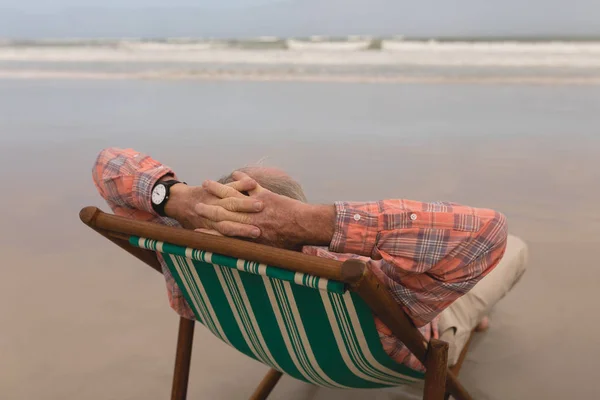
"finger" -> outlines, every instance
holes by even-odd
[[[232,174],[233,179],[240,182],[245,180],[249,178],[252,179],[246,173],[239,171],[234,171]],[[264,190],[260,184],[256,183],[256,187],[251,189],[243,190],[249,193],[250,195],[254,195]]]
[[[261,233],[260,229],[255,226],[228,221],[223,221],[214,224],[213,226],[215,230],[223,235],[227,236],[231,236],[249,238],[255,239],[259,237]]]
[[[202,185],[204,189],[211,194],[218,197],[222,199],[229,197],[240,197],[245,196],[234,188],[211,180],[206,180]]]
[[[199,216],[215,223],[217,222],[228,221],[242,223],[249,223],[250,219],[249,214],[245,213],[240,213],[234,212],[227,210],[222,207],[215,205],[210,205],[202,203],[198,203],[194,208],[194,209],[198,216]],[[210,225],[209,228],[213,228]]]
[[[264,203],[253,198],[245,196],[241,197],[243,198],[229,197],[221,200],[216,204],[229,211],[235,212],[246,213],[250,213],[259,212],[263,210]]]
[[[232,178],[237,181],[239,181],[246,178],[250,178],[251,177],[247,174],[241,171],[234,171],[232,174]]]
[[[194,230],[196,232],[208,234],[218,236],[224,236],[216,230],[210,229],[199,228]]]
[[[226,185],[240,192],[247,192],[253,190],[257,187],[258,183],[252,178],[251,178],[247,176],[246,177],[228,184]]]

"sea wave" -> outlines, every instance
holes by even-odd
[[[600,42],[564,42],[556,41],[534,42],[505,41],[497,42],[488,42],[482,41],[478,42],[460,41],[447,42],[434,40],[422,41],[384,40],[381,43],[381,50],[398,51],[418,51],[441,52],[506,53],[523,54],[523,53],[540,54],[591,54],[600,55]]]
[[[367,50],[372,44],[372,40],[359,40],[337,41],[326,41],[314,40],[310,41],[294,40],[291,39],[286,41],[287,47],[289,50],[302,51],[334,52],[343,51],[356,51]]]
[[[120,50],[135,52],[187,52],[204,51],[212,49],[216,47],[215,44],[209,42],[191,43],[146,42],[128,42],[124,41],[119,43],[118,46]]]
[[[131,40],[114,40],[9,42],[0,45],[0,62],[111,63],[170,63],[283,65],[360,66],[416,66],[495,67],[600,68],[600,42],[451,42],[383,40],[309,41],[287,40],[269,37],[251,40],[212,41],[208,40],[147,41]]]

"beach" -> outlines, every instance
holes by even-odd
[[[5,187],[0,207],[0,253],[3,257],[0,284],[0,397],[6,399],[163,399],[169,397],[178,317],[169,307],[163,278],[83,225],[78,218],[80,208],[93,204],[107,210],[91,181],[91,168],[98,151],[107,146],[132,147],[166,163],[191,185],[218,178],[236,168],[267,158],[265,163],[285,169],[302,184],[311,202],[404,198],[428,201],[444,200],[500,210],[507,216],[510,232],[523,238],[531,248],[527,274],[492,313],[490,331],[476,336],[460,376],[477,399],[592,399],[600,396],[595,380],[600,355],[597,290],[600,274],[595,252],[600,242],[600,217],[596,211],[600,192],[600,140],[599,131],[600,91],[595,83],[565,83],[428,81],[373,83],[366,81],[273,81],[190,79],[104,79],[6,76],[0,80],[0,176]],[[237,353],[197,324],[192,364],[189,399],[237,399],[249,396],[267,368]],[[284,376],[270,399],[403,399],[392,390],[354,391],[319,389]],[[593,73],[560,67],[549,76],[586,77]],[[104,63],[104,73],[126,68]]]

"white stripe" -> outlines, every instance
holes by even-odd
[[[192,275],[191,274],[189,260],[183,257],[171,255],[172,260],[178,274],[188,293],[197,307],[197,311],[202,317],[204,324],[212,333],[221,338],[208,309],[204,300],[201,296],[199,289],[196,288],[188,282],[196,283]]]
[[[239,280],[239,272],[224,266],[213,265],[235,319],[242,334],[248,346],[255,356],[264,363],[274,368],[281,369],[269,351],[260,332],[257,322],[251,308],[246,305],[250,304],[248,299]],[[247,311],[249,315],[244,315],[239,311],[242,308]],[[240,293],[232,290],[234,284]]]
[[[276,318],[282,338],[292,361],[298,370],[304,377],[308,381],[316,385],[320,384],[311,377],[299,360],[293,346],[287,333],[287,329],[272,286],[270,278],[264,276],[263,279],[266,291],[270,300],[272,309]]]
[[[402,379],[406,379],[415,382],[421,382],[422,379],[411,377],[394,371],[380,364],[375,358],[369,349],[366,339],[362,330],[356,330],[358,342],[368,361],[379,370],[385,373]],[[347,307],[350,319],[353,326],[360,326],[359,320],[350,292],[347,292],[343,297],[345,305]]]
[[[296,332],[290,320],[289,313],[285,305],[281,300],[283,296],[281,293],[281,282],[278,280],[272,280],[265,277],[265,286],[269,288],[269,295],[272,308],[276,313],[280,331],[288,349],[288,353],[294,362],[297,368],[305,377],[310,382],[317,385],[321,385],[320,381],[307,366],[298,350],[298,339],[294,332]]]
[[[227,273],[227,270],[221,270],[221,267],[217,265],[213,265],[215,271],[228,302],[233,315],[243,336],[246,343],[255,356],[264,363],[268,362],[258,350],[255,343],[254,338],[250,338],[246,329],[247,324],[242,321],[242,317],[238,311],[238,307],[243,305],[240,304],[236,304],[236,300],[239,303],[239,299],[234,300],[233,296],[235,296],[232,292],[228,281],[228,277],[224,277],[224,272]]]
[[[272,355],[265,341],[256,318],[249,299],[243,285],[239,272],[234,270],[230,270],[234,278],[239,291],[242,298],[242,305],[244,305],[249,317],[251,321],[252,327],[259,341],[259,344],[262,348],[263,353],[268,357],[269,364],[276,369],[281,370],[281,368],[278,364],[275,359]]]
[[[267,265],[262,263],[258,265],[258,274],[263,276],[267,276]]]
[[[193,264],[190,265],[191,260],[178,256],[178,258],[183,259],[186,264],[194,282],[198,286],[199,294],[202,298],[206,307],[206,314],[205,321],[210,320],[214,326],[214,330],[213,333],[222,340],[228,344],[231,345],[220,324],[208,296]]]
[[[358,369],[356,364],[351,358],[348,352],[339,327],[337,319],[333,310],[332,305],[328,297],[328,292],[321,292],[321,295],[330,324],[341,356],[349,370],[358,377],[368,381],[372,381],[378,383],[383,383],[388,384],[390,382],[382,381],[364,373]]]
[[[240,270],[245,270],[244,267],[245,260],[241,259],[237,259],[236,263],[236,267]]]
[[[299,272],[296,272],[294,275],[294,282],[299,285],[303,285],[303,280],[304,274]]]
[[[341,296],[332,293],[332,297],[336,297],[346,305],[352,326],[348,326],[347,321],[338,321],[335,317],[329,297],[326,293],[322,293],[322,296],[328,316],[341,351],[344,350],[343,358],[349,368],[348,362],[362,369],[364,373],[376,375],[365,379],[380,383],[380,379],[384,379],[384,383],[391,384],[406,383],[406,381],[417,382],[423,381],[420,379],[411,377],[392,370],[380,364],[374,357],[369,348],[367,343],[349,292]],[[337,323],[342,323],[344,330],[347,331],[353,328],[360,350],[356,348],[356,341],[345,336],[356,358],[358,352],[362,353],[363,358],[357,358],[361,365],[355,365],[350,358],[341,336],[342,334]],[[365,365],[365,360],[370,363]]]
[[[322,370],[315,357],[304,327],[291,287],[290,283],[286,281],[281,281],[286,292],[288,300],[292,309],[294,323],[299,332],[303,347],[306,351],[310,364],[324,381],[333,386],[338,387],[346,387],[335,382]]]
[[[319,380],[319,376],[312,370],[302,349],[302,347],[297,329],[292,319],[291,311],[287,305],[285,299],[284,289],[283,289],[281,280],[272,280],[275,295],[278,303],[282,310],[283,322],[285,323],[286,331],[290,338],[293,350],[304,370],[310,377],[310,378],[315,380],[317,385],[321,385],[324,383]]]
[[[368,363],[363,349],[359,349],[357,342],[360,335],[364,338],[364,334],[358,321],[355,321],[356,326],[348,322],[345,317],[350,317],[349,313],[345,307],[344,298],[338,295],[332,295],[329,299],[333,298],[334,307],[338,310],[338,315],[342,315],[341,322],[343,331],[349,344],[350,350],[358,367],[371,376],[376,379],[381,379],[387,382],[403,383],[407,383],[408,380],[388,375],[378,370],[372,365]],[[366,351],[370,353],[367,345]]]
[[[297,356],[305,371],[309,374],[312,379],[315,379],[318,385],[330,387],[319,375],[312,367],[302,343],[301,342],[301,338],[298,327],[293,319],[293,313],[290,305],[288,304],[287,297],[284,291],[283,282],[279,280],[272,280],[278,302],[282,306],[284,321],[293,346]]]
[[[328,280],[323,278],[321,278],[321,280],[319,282],[318,289],[322,291],[326,291],[327,290]]]
[[[191,305],[199,312],[197,313],[202,314],[201,308],[196,297],[191,289],[188,284],[187,279],[183,275],[183,273],[179,264],[178,256],[170,254],[163,254],[170,257],[176,271],[179,276],[181,281],[184,286],[185,287],[180,289],[187,291],[186,292],[191,295],[189,296],[193,304]],[[203,320],[205,320],[204,315],[202,315]]]
[[[391,378],[382,374],[381,374],[365,362],[365,358],[358,348],[356,341],[357,341],[354,329],[351,325],[347,323],[346,318],[348,314],[343,305],[341,296],[329,296],[335,311],[337,310],[338,323],[340,324],[341,330],[349,349],[355,365],[368,375],[375,379],[382,379],[385,381]]]

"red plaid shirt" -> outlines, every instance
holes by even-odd
[[[451,203],[428,203],[400,199],[372,202],[336,202],[336,223],[334,236],[329,248],[305,246],[303,253],[344,261],[349,258],[359,258],[367,262],[368,266],[385,285],[427,339],[438,337],[437,316],[453,302],[468,291],[497,265],[505,250],[507,234],[506,218],[496,211],[469,207]],[[150,201],[152,188],[158,180],[167,175],[175,175],[171,169],[145,155],[130,149],[108,148],[100,153],[93,168],[93,180],[100,194],[107,202],[115,214],[136,219],[174,226],[180,226],[176,221],[158,216],[153,210]],[[376,325],[385,351],[394,359],[414,369],[423,370],[422,365],[376,316]],[[180,315],[192,320],[194,316],[160,255],[171,307]]]

